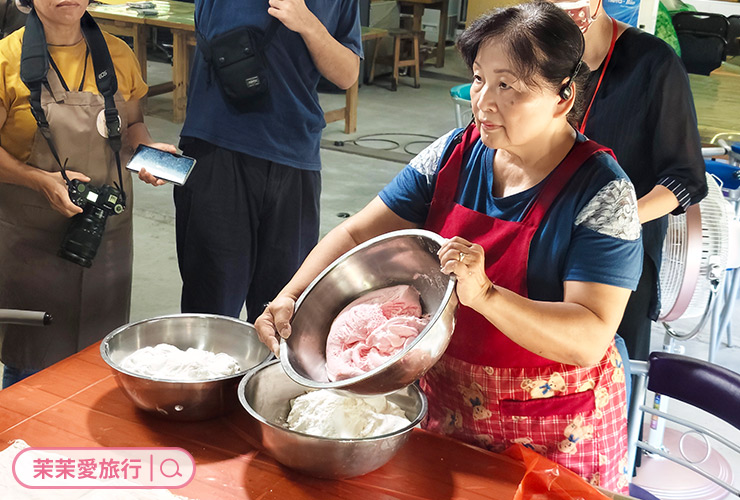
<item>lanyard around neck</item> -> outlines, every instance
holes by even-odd
[[[70,90],[62,75],[50,53],[49,56],[49,61],[52,68],[58,76],[59,80],[65,91],[69,92]],[[89,56],[89,47],[86,48],[85,58],[83,62],[83,71],[78,90],[76,91],[80,92],[83,90],[85,81],[87,65],[87,61]]]
[[[601,73],[589,105],[584,115],[579,131],[583,134],[585,130],[588,117],[603,79],[609,63],[613,53],[618,33],[618,25],[616,20],[612,17],[612,36],[609,50],[605,59]]]

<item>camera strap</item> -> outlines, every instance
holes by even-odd
[[[41,102],[42,86],[51,92],[47,77],[48,69],[52,63],[47,44],[43,26],[34,9],[26,19],[26,28],[23,38],[20,73],[21,79],[30,91],[30,107],[40,132],[48,144],[51,152],[58,164],[65,182],[70,183],[65,171],[66,163],[62,164],[54,144],[46,117]],[[117,166],[119,181],[117,188],[121,193],[122,205],[126,205],[126,195],[123,189],[122,170],[120,156],[122,144],[120,120],[115,103],[115,95],[118,88],[114,66],[103,35],[97,24],[89,13],[85,12],[81,19],[81,27],[92,61],[98,90],[104,99],[107,140],[114,154]],[[54,69],[58,72],[54,64]]]

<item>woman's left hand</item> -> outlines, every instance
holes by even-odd
[[[156,186],[160,186],[166,183],[166,181],[158,178],[146,171],[143,167],[138,173],[139,179],[149,184]],[[174,145],[165,143],[152,143],[147,146],[165,151],[171,153],[177,153],[177,149]]]
[[[483,249],[480,245],[472,243],[460,237],[454,237],[442,245],[438,253],[440,260],[442,272],[446,274],[454,273],[457,278],[456,292],[460,301],[463,305],[476,309],[476,304],[484,300],[489,292],[493,289],[493,285],[485,273],[485,255]]]

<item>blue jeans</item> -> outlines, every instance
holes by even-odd
[[[4,389],[25,378],[36,373],[41,370],[20,370],[14,367],[9,366],[5,365],[3,369],[2,388]]]
[[[627,411],[629,412],[630,405],[631,389],[632,381],[629,356],[624,339],[619,334],[615,334],[615,344],[622,358],[623,366],[625,374]]]

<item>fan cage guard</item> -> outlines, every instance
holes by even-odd
[[[663,247],[663,256],[659,279],[661,299],[661,310],[659,320],[665,322],[698,317],[704,314],[712,291],[709,277],[712,264],[719,264],[719,276],[720,280],[724,277],[729,245],[728,230],[732,211],[729,202],[725,200],[720,188],[711,175],[707,174],[708,195],[698,204],[689,207],[686,213],[669,217],[668,227]]]

